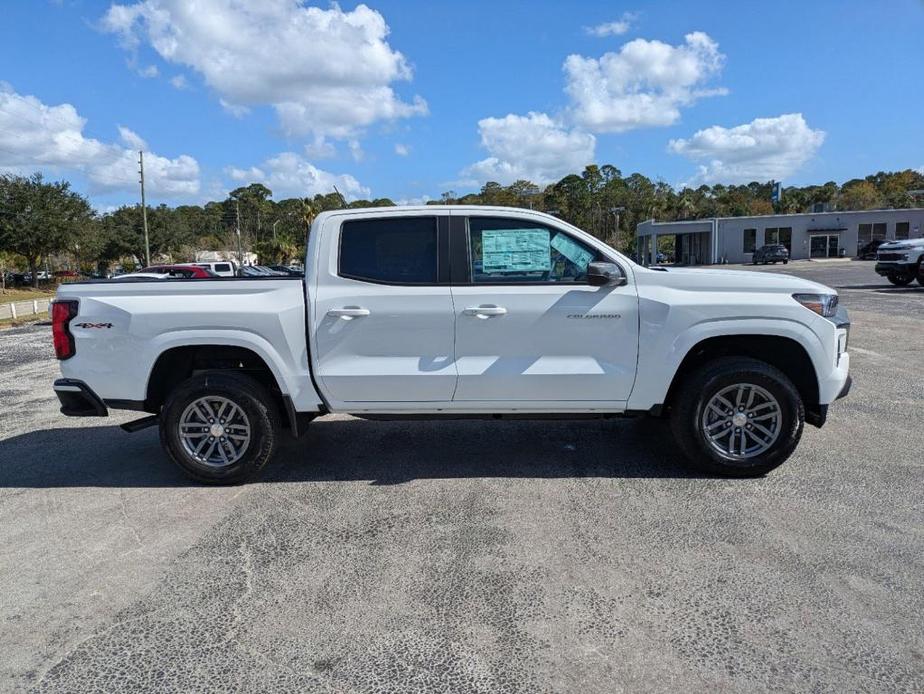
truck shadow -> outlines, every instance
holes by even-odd
[[[401,422],[322,418],[312,423],[307,433],[297,441],[283,433],[276,456],[255,483],[303,483],[341,481],[364,481],[378,485],[395,485],[415,480],[488,477],[505,478],[687,478],[707,476],[687,467],[664,422],[652,420],[509,421],[466,420]],[[115,426],[61,428],[31,432],[0,441],[0,488],[132,487],[182,487],[194,485],[161,451],[156,428],[129,435]]]

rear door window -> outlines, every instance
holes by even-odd
[[[340,230],[339,273],[341,277],[386,284],[436,284],[438,275],[438,244],[436,217],[407,217],[405,218],[358,220],[345,222]]]
[[[228,264],[217,264],[214,266],[216,272],[228,272],[231,270],[231,266]]]

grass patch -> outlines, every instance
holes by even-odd
[[[0,319],[0,329],[25,326],[44,321],[49,321],[50,319],[48,315],[41,313],[39,314],[22,317],[18,317],[15,321],[11,318],[4,318]]]
[[[54,298],[56,290],[53,288],[42,288],[38,289],[26,288],[8,288],[0,293],[0,304],[39,299]]]

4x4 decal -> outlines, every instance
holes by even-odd
[[[111,323],[89,323],[86,322],[82,323],[75,324],[75,327],[87,329],[111,329],[114,325]]]

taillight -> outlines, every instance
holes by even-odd
[[[69,328],[69,323],[78,313],[78,300],[57,300],[52,302],[52,325],[53,341],[56,355],[59,360],[65,360],[72,357],[76,353],[74,339]]]

